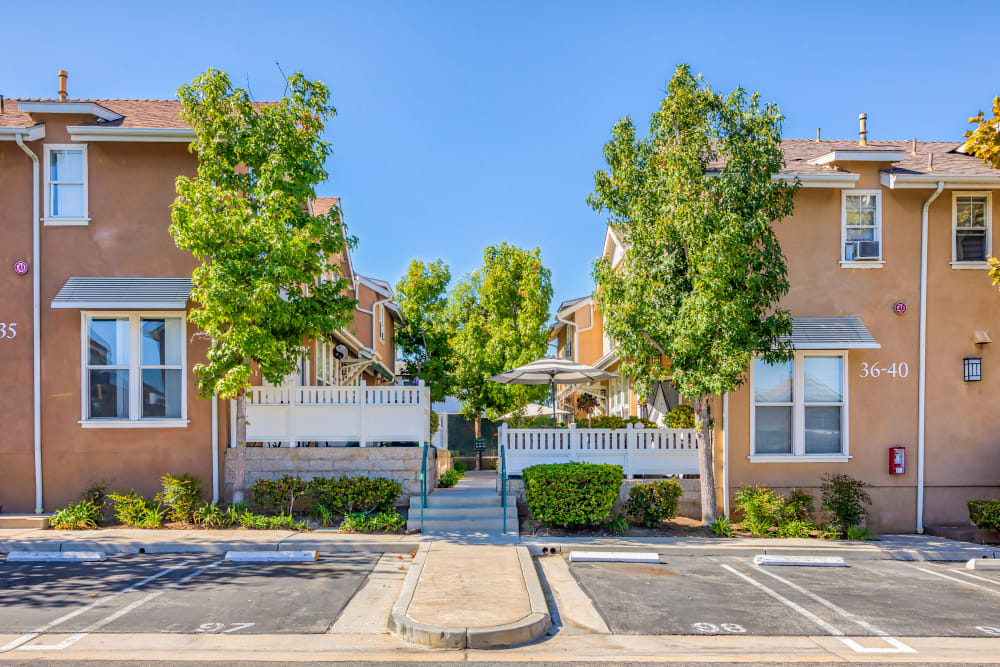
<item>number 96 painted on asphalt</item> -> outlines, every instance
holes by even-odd
[[[728,623],[715,624],[702,622],[692,624],[693,629],[700,634],[743,634],[748,631],[740,624]]]

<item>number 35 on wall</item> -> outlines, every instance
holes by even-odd
[[[892,362],[889,366],[885,367],[880,366],[878,361],[871,364],[862,361],[861,366],[860,378],[865,378],[869,377],[874,378],[878,378],[883,374],[896,378],[907,378],[909,369],[907,362]]]
[[[17,334],[16,328],[18,323],[14,322],[10,322],[8,323],[0,322],[0,339],[14,339]]]

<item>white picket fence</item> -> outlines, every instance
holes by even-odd
[[[367,386],[363,384],[356,386],[305,386],[255,387],[247,393],[247,442],[278,443],[286,447],[295,447],[300,442],[358,442],[363,447],[373,442],[406,441],[421,443],[430,442],[430,390],[425,386]],[[235,405],[231,413],[235,431]]]
[[[608,463],[622,466],[627,479],[639,475],[697,474],[699,470],[695,429],[682,429],[636,428],[631,424],[622,429],[600,429],[578,428],[573,423],[567,429],[517,429],[502,423],[498,435],[498,446],[504,449],[508,475],[520,475],[524,468],[539,464],[577,462]]]

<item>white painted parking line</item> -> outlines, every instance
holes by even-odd
[[[894,649],[874,648],[867,648],[859,646],[854,640],[842,638],[840,639],[857,652],[872,653],[915,653],[915,650],[892,637],[885,631],[830,601],[781,576],[757,567],[758,571],[777,580],[849,620],[881,638],[891,645]]]
[[[291,550],[287,551],[230,551],[226,553],[225,560],[236,562],[313,562],[318,560],[318,556],[316,551],[300,551]]]
[[[130,592],[175,570],[188,564],[187,560],[176,565],[171,566],[155,574],[105,597],[96,600],[74,611],[41,626],[1,647],[0,653],[12,650],[36,638],[40,635],[63,623],[123,594]]]
[[[753,563],[758,566],[802,566],[825,567],[847,567],[843,557],[826,557],[806,556],[784,555],[766,555],[762,554],[754,556]]]
[[[1000,595],[1000,590],[984,586],[962,579],[947,575],[942,573],[911,565],[911,567],[926,573],[968,586],[976,588],[993,594]]]
[[[660,563],[659,556],[656,552],[618,552],[596,551],[570,551],[570,562],[614,562],[637,563]]]
[[[837,637],[842,637],[844,633],[803,607],[783,596],[777,592],[726,564],[721,564],[722,568],[741,578],[747,582],[761,590],[774,599],[779,601],[822,628],[831,635]]]
[[[105,552],[71,551],[62,552],[48,551],[13,551],[7,554],[6,562],[97,562],[106,560],[106,556]]]
[[[92,632],[96,631],[141,606],[165,593],[169,589],[178,587],[212,567],[218,565],[223,561],[216,561],[187,575],[175,582],[168,583],[160,589],[149,593],[144,597],[129,604],[108,616],[94,623],[78,633],[73,634],[57,644],[43,645],[28,645],[19,647],[18,650],[62,650],[74,644]]]
[[[951,571],[960,575],[981,581],[988,583],[998,588],[995,589],[1000,593],[1000,582],[984,577],[973,574],[963,570],[957,569],[951,569]]]

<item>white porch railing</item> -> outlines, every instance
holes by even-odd
[[[300,442],[358,442],[362,448],[373,442],[410,441],[420,444],[430,442],[430,420],[431,402],[427,386],[362,386],[309,386],[255,387],[247,392],[247,442],[279,442],[286,447],[295,447]],[[232,411],[232,432],[235,432],[235,405]]]
[[[519,475],[526,467],[539,464],[577,462],[621,464],[627,479],[637,475],[699,474],[695,429],[655,429],[635,428],[631,423],[624,429],[599,429],[577,428],[574,423],[566,429],[513,429],[502,423],[498,434],[499,446],[504,448],[508,475]]]

